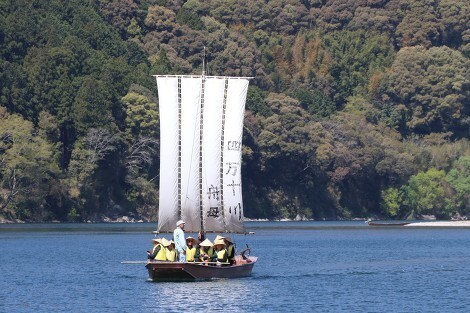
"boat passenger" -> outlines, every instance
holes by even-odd
[[[226,249],[228,254],[228,261],[232,266],[235,262],[235,248],[233,243],[230,237],[224,237],[224,241],[226,245]]]
[[[186,261],[189,262],[194,262],[198,260],[199,260],[200,253],[200,249],[198,245],[198,241],[194,238],[190,236],[186,238],[186,246],[187,244],[186,253]]]
[[[217,235],[215,239],[216,240],[222,239],[225,242],[226,248],[228,255],[228,260],[231,265],[233,265],[235,262],[235,248],[233,243],[230,237],[225,237],[218,235]]]
[[[214,251],[215,251],[213,256],[212,259],[213,262],[216,262],[222,265],[227,265],[229,264],[228,259],[228,255],[227,251],[225,247],[225,243],[223,239],[219,239],[214,241]]]
[[[204,230],[200,230],[198,233],[198,239],[199,243],[203,242],[206,238],[205,239],[206,235]]]
[[[165,248],[162,243],[162,238],[155,238],[151,240],[154,245],[152,252],[148,251],[147,252],[147,258],[150,260],[165,261],[166,259],[166,255]]]
[[[172,239],[169,241],[165,239],[163,239],[162,242],[165,247],[166,259],[166,261],[173,262],[177,261],[177,253],[175,248],[175,244]]]
[[[186,260],[185,254],[186,252],[186,242],[184,234],[184,230],[185,222],[182,220],[180,220],[176,222],[176,228],[173,233],[173,238],[175,245],[175,247],[178,253],[178,258],[179,262],[185,262]]]
[[[214,254],[213,246],[212,242],[208,239],[205,239],[204,241],[199,244],[200,248],[200,258],[199,256],[200,261],[210,261],[212,258]]]

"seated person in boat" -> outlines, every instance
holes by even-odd
[[[198,241],[194,238],[189,236],[186,239],[186,247],[187,245],[186,252],[186,261],[189,262],[194,262],[199,260],[200,253],[200,249],[198,245]]]
[[[226,247],[225,243],[223,239],[219,239],[214,241],[214,256],[212,257],[212,261],[222,265],[229,265],[228,258],[228,253],[225,247]]]
[[[217,235],[215,239],[216,240],[221,239],[225,242],[226,248],[228,255],[228,261],[232,266],[235,262],[235,248],[233,243],[230,237],[223,237],[219,235]]]
[[[154,245],[152,251],[153,252],[147,251],[147,256],[148,260],[165,261],[166,259],[166,253],[165,248],[162,243],[162,238],[155,238],[151,240]]]
[[[212,243],[209,239],[205,239],[204,241],[199,244],[200,248],[200,255],[199,260],[202,261],[210,261],[212,258],[214,254],[213,245]]]
[[[206,238],[206,234],[204,230],[200,230],[198,233],[198,239],[199,243],[203,242]]]
[[[177,255],[174,242],[171,240],[169,241],[164,238],[162,241],[162,242],[165,247],[166,261],[173,262],[177,261]]]

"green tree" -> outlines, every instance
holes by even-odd
[[[99,0],[95,2],[97,2],[100,8],[99,12],[104,15],[107,21],[116,28],[123,37],[126,35],[126,31],[131,24],[134,19],[137,12],[137,5],[134,1],[130,0],[119,0],[115,1],[107,0]]]
[[[414,0],[404,7],[404,17],[400,24],[397,26],[395,34],[398,46],[403,47],[421,45],[428,47],[435,45],[441,42],[441,33],[442,31],[438,19],[439,14],[436,10],[436,4],[440,1],[432,0]]]
[[[334,102],[321,92],[317,90],[308,90],[301,88],[296,88],[291,96],[299,100],[303,108],[307,110],[310,114],[318,118],[327,117],[334,113],[336,109]]]
[[[464,33],[468,28],[468,17],[470,14],[470,5],[468,1],[462,0],[440,0],[437,9],[440,16],[440,21],[442,26],[443,36],[443,44],[448,46],[457,48],[462,45]]]
[[[247,110],[252,110],[255,114],[259,114],[263,116],[268,116],[272,113],[270,109],[267,105],[265,100],[266,96],[266,92],[265,92],[258,87],[256,86],[249,86],[248,92],[247,95],[246,106]]]
[[[78,92],[73,105],[73,115],[75,126],[80,135],[82,135],[86,133],[88,129],[108,126],[113,119],[111,112],[110,90],[106,88],[105,83],[90,77],[86,77]]]
[[[332,54],[332,61],[329,70],[337,85],[338,94],[334,97],[338,106],[343,106],[348,96],[356,95],[359,93],[365,94],[370,78],[377,72],[383,71],[388,66],[392,64],[394,54],[393,47],[386,36],[368,34],[363,31],[342,31],[329,34],[323,38],[323,42],[327,50]]]
[[[382,200],[380,205],[383,212],[389,216],[391,217],[395,217],[399,214],[401,206],[402,206],[403,196],[402,192],[398,189],[397,188],[389,187],[381,192],[381,198]]]
[[[0,214],[10,218],[37,220],[50,219],[49,213],[47,209],[46,197],[51,195],[51,187],[58,178],[59,172],[55,154],[55,146],[36,134],[33,124],[18,115],[7,113],[4,107],[0,107]]]
[[[420,134],[428,134],[432,132],[440,132],[453,131],[455,135],[464,137],[468,135],[469,124],[466,118],[469,108],[464,104],[469,102],[466,87],[469,83],[467,70],[470,65],[469,61],[459,52],[446,47],[435,47],[427,49],[421,46],[401,49],[394,63],[381,82],[381,89],[383,106],[390,107],[389,118],[389,124],[404,133],[414,132]],[[393,115],[403,117],[399,119],[393,119]],[[405,125],[398,123],[404,121]]]
[[[158,218],[158,191],[154,183],[142,177],[137,177],[132,180],[132,186],[127,193],[127,198],[130,203],[130,207],[134,209],[139,215],[144,217],[155,222]]]
[[[77,91],[77,82],[76,77],[80,75],[81,61],[80,57],[73,51],[64,47],[47,47],[43,48],[31,48],[25,58],[24,67],[28,77],[29,85],[33,94],[32,101],[36,110],[31,117],[36,119],[39,111],[45,110],[59,117],[60,122],[68,121],[70,114],[70,109]],[[79,50],[86,53],[84,48]]]
[[[189,6],[183,6],[176,16],[176,20],[179,24],[186,25],[192,29],[195,30],[203,30],[205,29],[205,25],[204,23],[198,14],[189,8]]]
[[[453,209],[460,209],[460,213],[466,214],[470,212],[470,157],[468,156],[461,157],[455,162],[453,167],[446,176],[446,179],[455,191],[454,200],[451,204],[455,206]]]
[[[448,217],[451,212],[449,212],[446,206],[446,197],[443,184],[445,177],[445,172],[432,168],[425,172],[421,172],[412,176],[409,180],[407,185],[403,187],[404,195],[404,203],[418,216],[422,214],[435,214],[442,217]]]
[[[75,215],[80,215],[83,219],[97,216],[100,211],[106,209],[108,204],[108,199],[102,200],[106,195],[109,186],[106,186],[106,182],[114,177],[108,173],[105,175],[98,175],[106,168],[99,165],[113,152],[117,149],[119,138],[106,129],[90,128],[87,132],[85,136],[76,141],[74,147],[66,178],[64,182],[66,186],[69,198],[75,209]]]
[[[137,137],[140,135],[158,138],[158,121],[159,117],[156,103],[152,103],[148,98],[143,95],[138,94],[134,92],[130,92],[125,96],[122,99],[126,115],[125,121],[127,126],[127,131],[130,137]]]
[[[144,168],[148,168],[157,158],[156,152],[159,145],[159,131],[157,104],[152,102],[145,96],[134,92],[129,92],[122,100],[124,105],[126,116],[125,123],[126,121],[125,137],[128,148],[126,155],[126,166],[131,176],[126,179],[133,180],[139,176],[138,171]],[[146,176],[145,172],[140,174]],[[143,186],[143,182],[139,185]]]

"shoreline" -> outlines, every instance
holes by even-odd
[[[439,220],[437,221],[416,222],[412,222],[409,224],[403,226],[405,227],[470,227],[470,221],[468,220],[449,221],[445,221]]]
[[[74,222],[56,221],[30,222],[19,220],[0,219],[0,225],[3,224],[64,224],[77,223],[81,224],[114,223],[157,223],[154,221],[148,221],[141,219],[130,218],[127,216],[112,219],[110,218],[104,218],[100,220],[94,221],[89,220],[85,222]],[[417,220],[409,221],[409,224],[403,225],[405,227],[470,227],[470,220],[429,220],[423,219],[421,220]],[[244,222],[342,222],[365,221],[368,219],[364,218],[357,218],[346,220],[329,220],[299,219],[289,219],[285,218],[281,219],[254,219],[246,218]],[[381,220],[381,222],[387,222],[392,220]]]

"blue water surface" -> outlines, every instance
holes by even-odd
[[[147,249],[151,248],[153,224],[52,224],[0,225],[0,312],[198,312],[207,311],[234,312],[470,312],[470,228],[444,228],[370,227],[361,222],[248,222],[247,227],[255,235],[234,235],[238,250],[243,249],[247,243],[253,248],[252,254],[260,257],[250,278],[191,282],[150,282],[144,264],[121,264],[121,261],[144,261]]]

